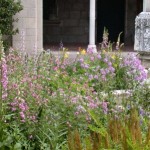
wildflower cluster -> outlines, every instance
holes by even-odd
[[[130,54],[130,56],[129,56],[124,59],[122,64],[121,65],[126,68],[127,73],[127,77],[128,79],[132,79],[133,76],[133,80],[138,81],[140,83],[142,83],[146,78],[147,80],[147,72],[143,66],[142,66],[141,62],[137,57],[135,54]]]
[[[2,88],[1,86],[2,90],[2,100],[5,100],[7,97],[7,90],[8,82],[7,71],[8,67],[7,69],[7,64],[4,51],[3,44],[0,40],[1,44],[0,42],[0,58],[1,56],[0,60],[1,72],[1,76],[0,74],[1,78],[1,84]]]
[[[89,124],[94,125],[94,119],[90,112],[94,112],[103,123],[104,126],[108,126],[107,117],[113,117],[121,119],[122,116],[127,117],[130,110],[128,106],[132,107],[142,103],[138,100],[136,104],[132,103],[131,100],[138,99],[137,95],[133,92],[128,91],[128,96],[123,97],[114,94],[114,90],[118,89],[121,90],[122,88],[134,90],[141,83],[146,79],[146,73],[139,60],[135,57],[125,57],[120,59],[119,55],[114,54],[114,57],[104,52],[101,52],[94,54],[91,48],[87,52],[81,48],[74,59],[70,58],[69,53],[63,49],[59,56],[55,56],[50,53],[43,53],[39,55],[35,52],[36,56],[30,57],[18,54],[15,50],[11,49],[9,54],[1,59],[2,71],[1,81],[3,92],[3,99],[6,98],[3,102],[6,111],[4,114],[4,120],[0,121],[5,125],[3,131],[3,135],[11,138],[13,142],[7,143],[8,148],[15,147],[16,144],[20,143],[22,149],[67,149],[65,140],[67,140],[68,128],[72,130],[78,128],[84,136],[89,134]],[[140,114],[145,109],[144,102],[140,108]],[[128,84],[130,82],[130,86],[123,86],[120,84]],[[0,147],[5,148],[5,144]],[[0,142],[3,140],[0,136]]]

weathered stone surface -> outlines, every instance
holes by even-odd
[[[144,52],[150,52],[150,12],[144,12],[140,13],[136,18],[135,23],[135,40],[134,49],[135,51]]]
[[[150,68],[150,52],[140,52],[139,55],[139,59],[141,60],[142,64],[145,68]]]
[[[13,47],[19,49],[23,46],[20,46],[24,44],[24,45],[26,52],[31,53],[31,50],[32,52],[35,45],[40,52],[43,47],[43,39],[42,35],[43,35],[42,29],[43,25],[42,14],[43,14],[42,3],[44,3],[40,0],[21,0],[21,2],[23,6],[23,10],[19,13],[14,16],[14,18],[19,18],[19,21],[14,23],[14,26],[19,29],[19,33],[13,36]],[[22,32],[24,32],[24,35],[22,35]],[[24,41],[22,40],[23,38],[24,40]]]
[[[79,0],[62,0],[58,2],[58,19],[59,19],[61,23],[59,24],[52,25],[51,23],[47,24],[46,25],[44,21],[43,27],[44,35],[43,33],[44,43],[50,44],[48,43],[52,42],[57,43],[59,44],[61,40],[62,40],[64,44],[67,43],[76,43],[74,42],[80,43],[84,43],[88,44],[88,40],[89,34],[88,29],[89,31],[88,25],[89,27],[89,0],[82,0],[82,2]],[[85,38],[80,38],[83,37]]]

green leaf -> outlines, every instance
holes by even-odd
[[[3,145],[3,142],[0,142],[0,148],[3,147],[4,143]]]
[[[21,150],[22,148],[21,144],[20,143],[16,143],[14,146],[14,150]]]
[[[5,146],[9,146],[13,141],[13,138],[9,136],[10,137],[6,137],[8,138],[3,142]]]

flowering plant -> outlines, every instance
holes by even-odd
[[[2,42],[0,42],[0,58],[1,72],[0,76],[1,80],[0,93],[0,149],[49,149],[53,150],[58,149],[68,149],[67,144],[67,140],[68,130],[73,130],[77,128],[80,132],[83,138],[90,134],[89,125],[95,125],[91,112],[95,113],[105,129],[107,126],[111,117],[118,118],[128,118],[128,114],[132,107],[139,109],[139,114],[148,114],[149,108],[145,106],[144,101],[149,100],[145,89],[139,90],[144,84],[144,81],[147,77],[144,68],[136,57],[121,57],[118,53],[111,55],[105,52],[93,53],[92,49],[89,49],[87,53],[83,49],[78,53],[76,58],[70,58],[69,53],[64,50],[58,56],[53,54],[44,52],[40,54],[35,53],[33,57],[28,57],[23,54],[11,49],[8,55],[4,55]],[[147,128],[148,115],[141,116],[143,124],[143,133],[144,135]],[[125,95],[122,99],[119,95],[119,92],[115,94],[115,89],[126,89]],[[140,91],[144,91],[143,94],[139,95]]]

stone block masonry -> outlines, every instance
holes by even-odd
[[[14,24],[15,27],[19,29],[19,33],[14,36],[13,37],[13,47],[17,49],[21,49],[27,52],[28,53],[32,53],[35,46],[39,52],[43,47],[43,36],[42,38],[43,31],[42,33],[43,27],[43,19],[42,21],[43,16],[42,0],[21,0],[21,2],[23,6],[23,10],[15,16],[13,17],[15,18],[19,18],[19,21],[15,23]]]
[[[43,36],[44,40],[44,44],[57,43],[59,44],[61,40],[64,44],[67,43],[81,43],[88,44],[89,40],[88,41],[89,33],[89,0],[82,0],[82,2],[78,0],[60,0],[62,1],[58,1],[58,22],[55,22],[55,23],[49,20],[45,20],[43,26],[44,26],[43,31],[44,32]]]

